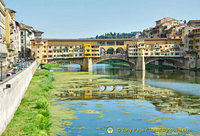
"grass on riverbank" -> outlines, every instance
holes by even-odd
[[[47,70],[37,70],[34,75],[30,84],[22,100],[20,105],[17,110],[11,122],[10,122],[2,136],[20,136],[24,135],[33,136],[44,136],[49,135],[50,127],[51,123],[50,120],[50,116],[48,108],[49,104],[48,99],[49,94],[48,91],[53,88],[52,82],[54,79],[53,74]]]

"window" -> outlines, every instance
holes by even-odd
[[[24,40],[22,38],[21,43],[24,43]]]
[[[190,39],[189,44],[193,44],[193,40],[191,40]]]
[[[115,45],[115,42],[107,42],[107,45],[110,46]]]
[[[124,42],[122,41],[118,41],[117,40],[116,45],[124,45]]]
[[[196,23],[195,26],[200,26],[200,23]]]
[[[99,42],[96,44],[98,44],[102,46],[106,45],[105,44],[105,42]]]

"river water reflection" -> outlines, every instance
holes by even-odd
[[[68,72],[74,69],[67,67],[55,72],[54,73],[56,81],[54,82],[55,88],[52,92],[53,93],[51,108],[53,123],[54,121],[52,132],[57,135],[85,136],[110,135],[106,131],[108,127],[114,128],[113,135],[134,135],[138,136],[165,135],[200,135],[200,98],[199,73],[197,73],[186,71],[150,71],[142,72],[130,71],[128,67],[113,66],[106,64],[99,64],[94,66],[92,75],[84,72]],[[160,132],[165,130],[169,132]],[[75,71],[78,71],[76,66]]]

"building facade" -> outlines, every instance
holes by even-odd
[[[119,39],[48,39],[32,40],[32,47],[33,49],[34,47],[35,57],[39,63],[46,64],[51,62],[54,60],[62,60],[74,58],[96,58],[104,56],[108,56],[117,55],[117,56],[124,55],[131,58],[132,57],[142,57],[144,54],[144,57],[184,57],[184,50],[182,46],[182,40],[180,39],[155,38],[153,39],[123,39],[125,40]]]
[[[0,61],[2,61],[3,68],[5,68],[7,64],[7,59],[6,61],[7,54],[6,39],[5,24],[5,20],[6,14],[5,9],[5,5],[3,1],[4,0],[0,0]]]

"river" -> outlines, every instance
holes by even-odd
[[[66,65],[61,67],[61,69],[54,70],[55,79],[54,84],[55,88],[51,91],[52,93],[50,111],[52,115],[52,121],[54,122],[52,126],[52,133],[58,136],[66,135],[73,136],[88,136],[109,135],[120,136],[129,135],[133,136],[170,135],[200,135],[200,73],[187,71],[176,71],[172,70],[164,71],[160,71],[156,70],[152,71],[130,71],[128,67],[117,66],[106,64],[97,64],[93,66],[93,73],[79,72],[81,68],[77,65]]]

